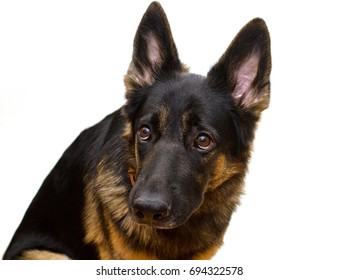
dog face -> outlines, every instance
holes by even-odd
[[[146,99],[139,110],[135,119],[134,129],[135,141],[135,151],[138,174],[136,185],[130,197],[131,212],[135,220],[141,223],[147,223],[157,227],[166,228],[176,227],[186,221],[202,202],[205,191],[213,187],[213,181],[217,180],[217,170],[223,168],[222,161],[236,149],[236,133],[232,117],[231,102],[222,96],[217,97],[217,93],[211,89],[203,77],[190,74],[182,74],[156,83],[145,90]]]
[[[247,24],[238,34],[217,64],[213,66],[206,77],[188,73],[187,68],[180,62],[167,19],[160,5],[154,2],[149,7],[143,17],[135,37],[133,57],[125,81],[127,89],[127,102],[124,111],[128,119],[128,135],[133,151],[132,164],[136,170],[136,183],[129,196],[129,212],[135,222],[163,229],[176,228],[184,223],[200,208],[207,193],[223,186],[230,178],[245,173],[254,135],[254,131],[261,112],[268,107],[270,87],[269,77],[271,66],[269,34],[264,22],[260,19],[255,19]]]

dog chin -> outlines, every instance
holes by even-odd
[[[132,214],[131,216],[132,220],[138,224],[151,227],[156,229],[160,229],[167,230],[174,229],[180,226],[185,223],[187,219],[183,219],[169,218],[164,218],[161,220],[146,220],[138,218],[136,215]]]

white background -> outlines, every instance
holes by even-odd
[[[232,39],[244,24],[256,16],[264,18],[271,32],[273,66],[272,75],[271,107],[264,112],[256,137],[255,148],[246,182],[246,193],[238,210],[234,215],[224,241],[224,246],[213,260],[218,263],[245,266],[248,279],[338,279],[338,242],[337,117],[338,32],[337,8],[332,1],[176,1],[162,0],[162,4],[168,16],[181,60],[191,67],[191,72],[206,74],[211,65],[221,56]],[[0,256],[4,252],[26,209],[46,176],[63,152],[82,130],[100,121],[104,116],[117,109],[124,103],[124,89],[123,78],[131,58],[133,38],[140,20],[150,1],[0,1]]]

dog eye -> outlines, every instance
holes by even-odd
[[[145,125],[141,127],[138,132],[139,139],[143,141],[147,141],[150,137],[151,135],[151,131],[149,127]]]
[[[213,146],[213,142],[212,138],[208,135],[204,133],[202,134],[200,134],[195,140],[195,147],[196,147],[201,150],[205,151],[209,149]]]

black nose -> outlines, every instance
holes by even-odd
[[[152,221],[159,221],[163,219],[164,218],[169,216],[169,208],[168,204],[163,201],[159,200],[153,200],[141,198],[137,198],[134,202],[134,207],[136,216],[140,219]]]

